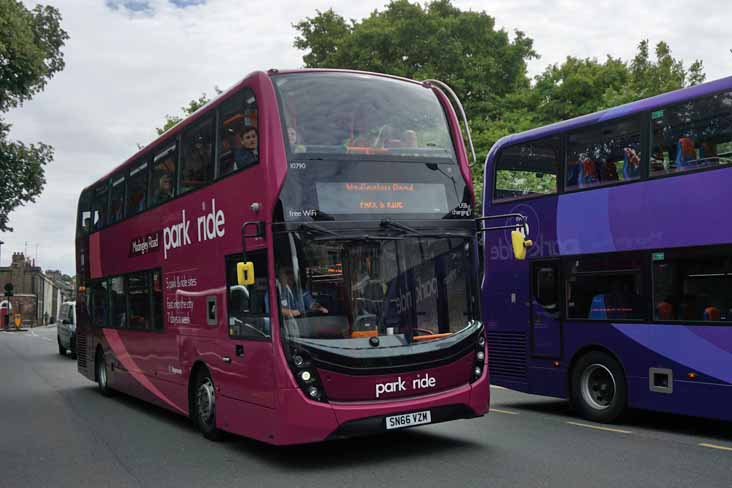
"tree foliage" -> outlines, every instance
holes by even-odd
[[[182,116],[166,114],[163,126],[156,129],[158,135],[161,135],[182,121],[183,119],[192,114],[211,101],[205,92],[197,98],[192,99],[187,105],[181,108]],[[223,92],[218,87],[214,87],[216,95],[220,95]]]
[[[55,7],[38,5],[30,11],[18,0],[0,0],[0,114],[20,105],[42,90],[50,79],[65,66],[61,49],[69,35],[61,28],[61,15]],[[51,147],[42,143],[28,145],[7,139],[11,127],[0,119],[0,216],[0,232],[11,231],[8,225],[9,213],[20,205],[35,201],[42,191],[45,183],[44,166],[52,161],[53,151]]]
[[[687,69],[681,61],[672,57],[670,47],[663,41],[655,46],[654,58],[648,40],[640,40],[635,57],[630,62],[608,56],[602,61],[569,57],[562,63],[551,65],[531,81],[527,73],[527,61],[537,57],[531,37],[518,30],[511,37],[505,30],[496,30],[494,19],[485,12],[463,11],[452,5],[450,0],[435,0],[422,5],[405,0],[392,0],[382,11],[376,10],[363,20],[347,20],[331,9],[293,24],[298,33],[293,45],[304,52],[303,61],[306,67],[323,68],[344,68],[380,72],[416,79],[437,78],[449,84],[463,101],[468,115],[477,154],[482,159],[496,141],[503,136],[699,83],[705,78],[701,61],[695,61]],[[483,164],[475,164],[472,169],[476,191],[482,191]]]

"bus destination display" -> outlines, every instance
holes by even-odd
[[[423,183],[385,183],[319,182],[315,184],[320,211],[332,214],[392,213],[448,213],[448,208],[446,191],[443,184]]]

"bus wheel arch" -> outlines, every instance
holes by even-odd
[[[612,423],[620,417],[627,407],[628,399],[627,375],[621,362],[616,355],[606,348],[599,346],[589,346],[580,350],[573,356],[567,375],[568,396],[572,409],[588,420],[604,423]]]
[[[189,416],[196,427],[207,439],[214,441],[219,441],[223,439],[225,433],[216,427],[215,406],[215,387],[210,370],[202,360],[196,361],[191,369],[188,382],[188,390]],[[203,397],[207,397],[208,400],[202,409],[198,404],[203,401]],[[205,415],[201,414],[204,409],[208,413]]]

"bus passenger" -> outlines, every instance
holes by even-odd
[[[173,179],[171,173],[166,172],[159,176],[158,184],[158,188],[153,195],[153,204],[159,204],[164,202],[170,199],[174,196],[173,183]]]
[[[251,126],[245,126],[240,133],[240,137],[241,147],[235,148],[234,151],[234,161],[235,169],[240,169],[248,166],[258,161],[258,136],[257,129]]]
[[[676,169],[685,168],[689,167],[696,159],[696,153],[694,141],[688,137],[681,137],[677,144],[677,150],[675,164],[676,162]]]

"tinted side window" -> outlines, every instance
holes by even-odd
[[[496,176],[494,196],[496,200],[508,200],[532,195],[551,194],[557,192],[557,177],[559,172],[561,157],[561,147],[559,137],[554,137],[512,146],[502,150],[496,166]]]
[[[241,259],[241,255],[230,256],[226,258],[226,266],[227,276],[229,335],[233,337],[262,339],[270,337],[271,332],[268,297],[268,279],[266,251],[249,253],[248,258],[254,263],[255,277],[255,285],[245,286],[237,285],[236,265]]]
[[[692,250],[677,250],[653,253],[653,272],[654,316],[657,321],[703,321],[707,322],[732,321],[732,248],[724,247]]]
[[[145,162],[134,167],[130,171],[127,186],[127,210],[126,215],[131,216],[143,211],[147,206],[148,163]]]
[[[181,176],[180,187],[181,193],[193,190],[205,185],[213,180],[214,172],[213,150],[214,128],[213,118],[209,118],[186,132],[182,138]]]
[[[157,205],[165,202],[175,196],[176,180],[177,154],[177,145],[174,143],[161,151],[157,152],[153,159],[151,181],[150,185],[149,206]]]
[[[639,117],[625,120],[607,123],[586,128],[569,134],[568,139],[567,164],[565,186],[567,190],[612,184],[618,182],[636,179],[640,178],[641,152],[641,125]]]
[[[107,293],[108,285],[107,281],[99,281],[91,283],[91,294],[92,322],[95,327],[102,327],[106,326],[108,318],[108,295]]]
[[[222,176],[257,163],[259,159],[258,109],[254,92],[246,87],[243,91],[222,105],[220,112],[221,125],[219,132],[219,174]]]
[[[127,276],[127,293],[129,316],[129,328],[147,329],[151,327],[151,318],[149,286],[147,273],[135,273]]]
[[[79,213],[77,223],[77,235],[83,235],[89,232],[91,225],[91,193],[89,190],[85,190],[81,195],[79,200],[78,209]]]
[[[536,302],[544,308],[548,312],[552,314],[557,314],[559,310],[558,304],[559,290],[559,283],[558,274],[559,276],[558,262],[550,263],[537,263],[534,268],[534,295]]]
[[[652,147],[650,172],[652,177],[700,167],[712,167],[732,163],[732,92],[723,93],[654,111],[651,116],[652,122]]]
[[[93,191],[91,231],[101,230],[106,224],[106,219],[108,203],[108,185],[105,183],[96,187]]]
[[[640,255],[626,254],[607,255],[570,258],[565,263],[567,306],[567,317],[573,319],[594,320],[643,319],[646,315],[646,303],[643,298],[642,275],[642,260]]]
[[[164,329],[163,314],[162,273],[159,271],[153,271],[151,274],[151,291],[152,297],[153,319],[153,328],[160,330]]]
[[[114,277],[109,280],[109,325],[112,327],[126,327],[127,325],[126,302],[124,284],[124,279],[121,277]]]
[[[110,212],[110,224],[120,221],[124,218],[125,200],[125,176],[114,176],[111,181]]]

